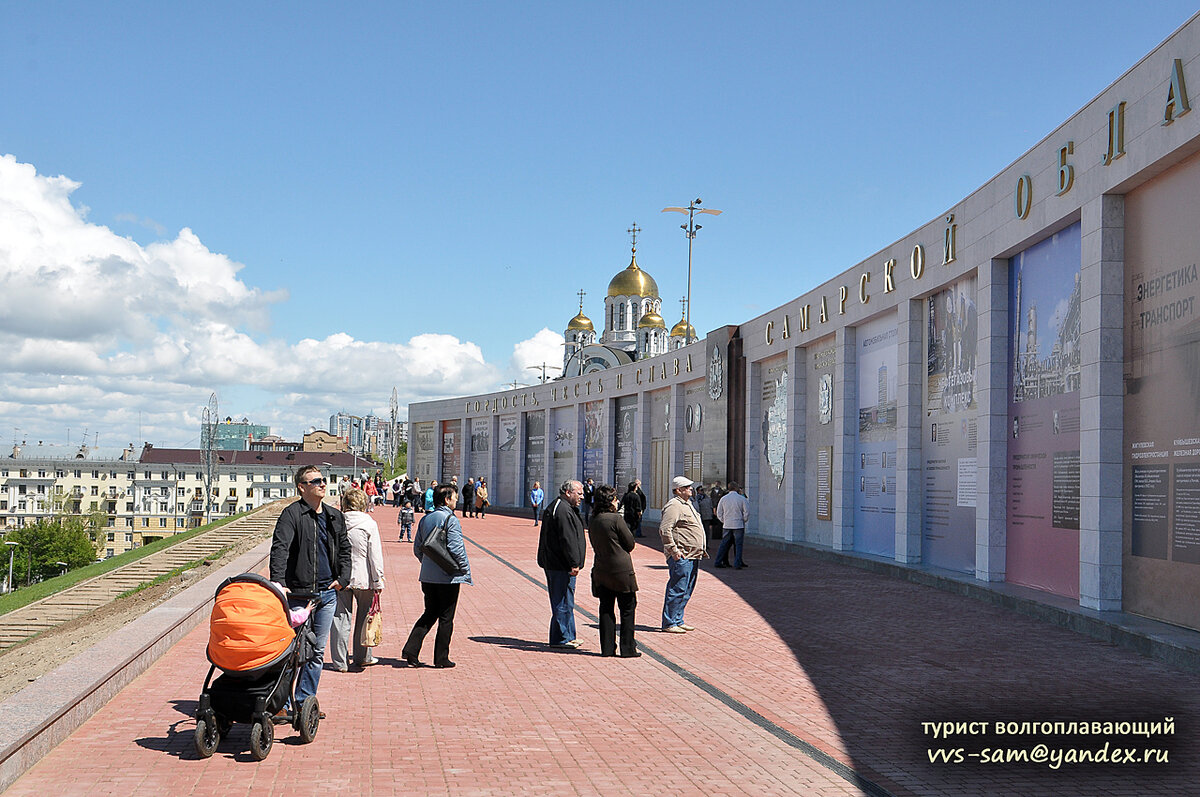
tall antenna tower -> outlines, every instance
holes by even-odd
[[[204,498],[205,504],[205,523],[211,522],[211,513],[213,490],[213,485],[217,476],[216,427],[219,419],[217,396],[214,391],[210,396],[208,403],[204,408],[202,416],[201,445],[201,455],[205,492]]]
[[[397,389],[393,387],[390,400],[390,413],[391,429],[389,437],[389,445],[390,453],[389,460],[391,468],[394,472],[398,450],[398,397]]]

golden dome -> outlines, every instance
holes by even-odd
[[[635,296],[659,298],[659,294],[656,282],[650,275],[641,269],[636,262],[636,249],[634,249],[629,266],[614,277],[609,283],[607,296]]]
[[[571,319],[567,327],[567,331],[575,331],[579,330],[586,331],[594,331],[594,325],[581,311],[578,315]]]
[[[642,316],[638,324],[639,329],[651,327],[656,328],[666,329],[664,319],[657,313],[651,311]]]
[[[669,333],[670,337],[685,337],[685,339],[696,338],[695,328],[687,323],[685,318],[681,318],[681,320],[673,327]]]

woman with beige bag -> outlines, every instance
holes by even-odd
[[[363,632],[375,597],[384,587],[383,559],[380,535],[376,521],[367,514],[367,496],[362,489],[352,488],[341,495],[341,507],[345,516],[346,530],[351,550],[351,576],[348,584],[339,591],[330,637],[331,660],[336,670],[344,673],[349,669],[348,653],[352,639],[355,666],[361,668],[378,662],[363,643]],[[351,635],[351,614],[355,616]]]

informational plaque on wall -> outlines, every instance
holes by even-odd
[[[833,446],[822,446],[817,449],[817,493],[816,497],[817,515],[817,520],[832,520]]]

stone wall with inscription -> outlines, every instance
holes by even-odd
[[[968,573],[982,583],[1008,581],[1067,597],[1099,612],[1126,609],[1200,629],[1200,396],[1200,322],[1197,318],[1200,203],[1200,113],[1192,113],[1186,85],[1200,86],[1200,17],[1193,19],[989,181],[959,200],[951,197],[931,220],[854,264],[836,266],[822,283],[752,319],[735,319],[682,350],[593,374],[532,387],[410,405],[408,418],[416,435],[425,424],[497,416],[546,425],[547,410],[577,412],[611,430],[598,456],[578,447],[609,480],[701,469],[704,481],[743,480],[756,507],[755,525],[763,536]],[[546,472],[545,430],[520,437],[527,479],[535,464]],[[770,452],[800,450],[803,455],[782,459],[783,481]],[[661,418],[652,395],[669,396],[668,418]],[[778,381],[785,371],[792,388],[780,405]],[[433,467],[419,446],[413,453],[414,468]],[[865,343],[889,348],[884,363]],[[860,240],[871,240],[870,220],[863,220]]]

